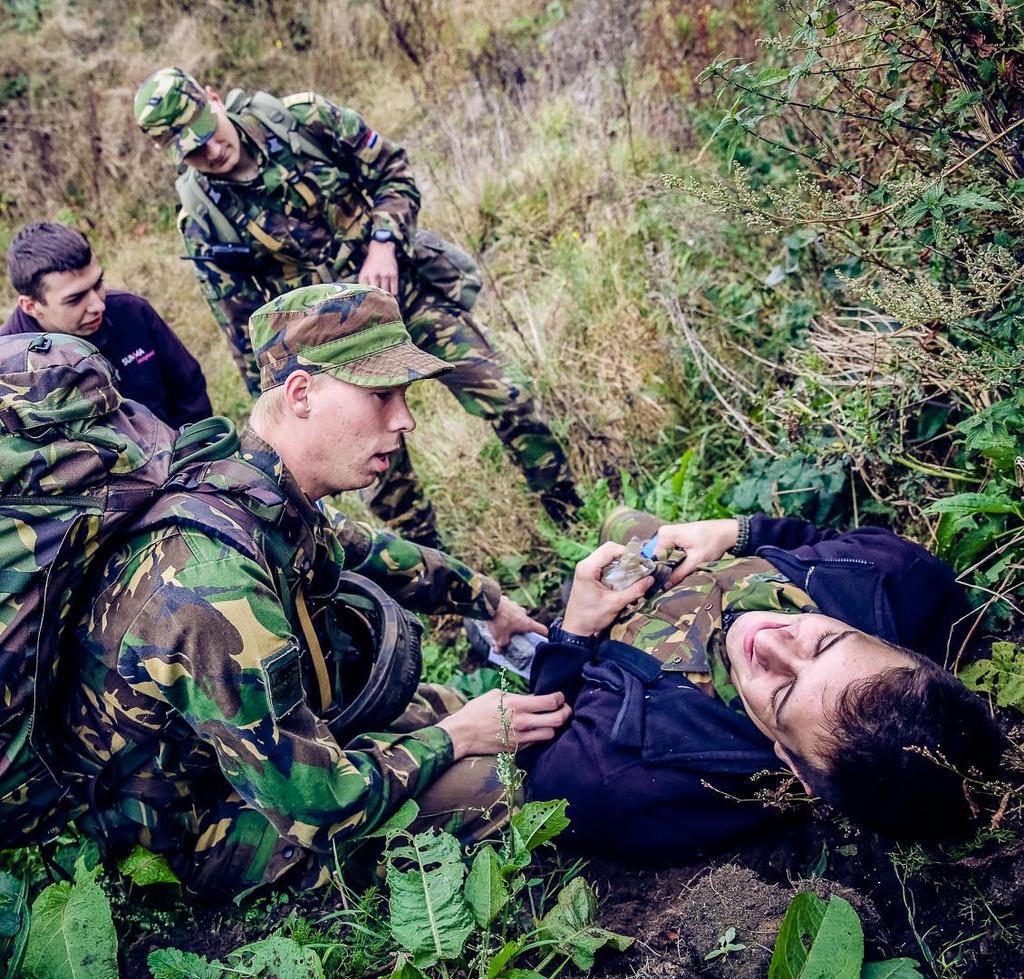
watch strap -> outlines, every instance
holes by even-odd
[[[592,650],[594,646],[594,639],[590,636],[585,636],[566,631],[562,627],[563,618],[559,616],[549,627],[548,642],[566,644]]]

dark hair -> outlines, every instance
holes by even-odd
[[[42,300],[42,283],[45,276],[53,272],[77,271],[88,266],[92,258],[92,250],[86,238],[79,232],[58,223],[37,223],[24,226],[18,231],[11,242],[7,252],[7,262],[10,279],[17,292],[22,295],[27,295],[38,301]]]
[[[822,769],[800,757],[792,757],[800,776],[814,792],[858,824],[894,839],[920,841],[955,838],[971,832],[974,822],[966,775],[987,775],[997,767],[1005,743],[984,702],[947,671],[917,654],[901,650],[915,665],[893,668],[851,684],[839,697],[830,718],[834,734],[820,749],[826,765]]]

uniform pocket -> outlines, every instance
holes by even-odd
[[[447,299],[466,312],[471,311],[479,294],[482,284],[479,267],[469,254],[431,231],[421,230],[416,233],[412,255],[413,263],[417,277],[437,291]]]

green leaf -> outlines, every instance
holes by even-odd
[[[1010,514],[1022,516],[1022,508],[1020,503],[1004,495],[969,492],[959,494],[933,502],[925,509],[925,513],[948,513],[957,516],[969,516],[977,513]]]
[[[506,943],[496,955],[492,958],[487,970],[486,979],[495,979],[500,975],[508,975],[502,971],[519,953],[523,947],[522,942],[516,941],[512,941]]]
[[[9,874],[0,872],[0,958],[0,965],[6,962],[6,975],[9,979],[19,974],[29,935],[30,923],[30,916],[27,898],[29,880],[28,876],[20,880]]]
[[[387,881],[390,892],[389,909],[391,932],[396,941],[413,955],[413,961],[418,967],[427,968],[440,960],[458,957],[475,922],[462,892],[465,870],[458,842],[452,835],[431,830],[412,837],[409,845],[393,848],[387,855]],[[412,863],[412,869],[401,871],[397,865],[405,861]]]
[[[23,894],[24,886],[22,881],[5,872],[0,872],[0,936],[8,938],[17,934],[21,928],[25,911]]]
[[[619,951],[624,951],[633,943],[633,939],[608,931],[596,925],[597,900],[589,883],[583,877],[576,877],[559,892],[556,904],[540,922],[538,930],[540,938],[553,941],[558,951],[571,959],[576,966],[585,970],[593,967],[597,950],[607,946]]]
[[[918,963],[914,960],[907,958],[900,958],[864,964],[861,974],[861,979],[923,979]]]
[[[827,905],[813,893],[806,892],[796,895],[790,903],[778,935],[769,968],[768,979],[859,979],[864,955],[863,930],[856,912],[848,902],[834,894]]]
[[[1019,395],[998,402],[958,424],[956,428],[965,438],[965,448],[976,451],[996,462],[1001,468],[1008,469],[1012,467],[1014,458],[1021,453],[1024,424],[1024,406]]]
[[[926,202],[917,202],[909,207],[902,215],[899,222],[902,227],[912,227],[921,221],[923,217],[930,213],[931,209],[931,205]]]
[[[228,968],[247,971],[243,974],[264,979],[324,979],[323,967],[317,953],[311,948],[301,946],[295,940],[278,936],[265,939],[238,949],[228,955]]]
[[[407,959],[402,957],[399,963],[388,979],[429,979],[424,973]]]
[[[24,974],[31,979],[118,979],[117,938],[112,919],[109,900],[96,881],[100,868],[86,871],[81,858],[76,865],[74,883],[64,882],[48,885],[32,904],[32,917],[24,964]]]
[[[502,872],[502,866],[500,858],[492,847],[484,846],[476,855],[466,881],[464,890],[465,898],[478,925],[483,928],[488,926],[508,903],[509,893]]]
[[[944,199],[943,204],[955,207],[962,210],[976,210],[999,211],[1005,210],[1003,205],[971,190],[964,189]]]
[[[153,979],[222,979],[225,969],[217,962],[210,962],[204,957],[195,953],[182,951],[175,948],[165,948],[152,951],[146,959]]]
[[[962,668],[958,674],[959,679],[970,689],[977,692],[994,693],[998,707],[1012,707],[1024,711],[1024,646],[1009,642],[994,642],[992,648],[992,659],[983,659]]]
[[[513,821],[508,830],[508,835],[511,845],[511,853],[505,852],[506,863],[502,872],[507,876],[528,866],[531,861],[530,851],[514,822],[515,816],[513,816]]]
[[[775,944],[769,968],[768,979],[797,979],[800,975],[807,958],[808,950],[803,941],[804,935],[812,939],[817,934],[825,913],[826,903],[812,893],[802,893],[794,896],[788,907]]]
[[[811,946],[801,979],[859,979],[864,953],[864,939],[862,926],[854,908],[842,898],[834,894],[830,900],[817,935]]]
[[[518,832],[526,849],[531,852],[538,846],[552,839],[564,830],[571,822],[566,813],[568,802],[564,800],[550,800],[541,802],[528,802],[516,813],[512,816],[511,824]]]
[[[373,838],[386,838],[394,836],[406,829],[415,820],[419,813],[419,804],[413,799],[407,799],[388,820],[376,829],[368,833],[361,834],[359,840]]]
[[[128,877],[138,886],[146,886],[159,883],[180,884],[180,880],[170,867],[166,859],[161,855],[152,853],[140,845],[136,845],[130,853],[118,863],[118,868],[121,873]]]

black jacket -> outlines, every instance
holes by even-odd
[[[119,392],[126,398],[142,403],[162,420],[175,428],[211,416],[212,410],[201,368],[171,329],[145,299],[127,292],[107,290],[102,326],[87,338],[114,367]],[[18,306],[0,330],[0,335],[40,332],[43,328],[35,318],[25,314]]]
[[[594,657],[572,645],[541,644],[534,663],[530,689],[538,694],[562,690],[574,707],[574,716],[564,732],[533,761],[527,789],[531,799],[568,798],[573,822],[567,835],[585,845],[640,859],[687,859],[694,851],[728,843],[768,821],[775,814],[756,802],[738,802],[728,796],[751,799],[751,774],[781,767],[770,742],[749,719],[699,691],[681,674],[663,672],[653,656],[615,642],[602,646]],[[942,663],[955,622],[968,612],[965,597],[950,568],[920,546],[881,528],[863,528],[845,533],[817,529],[806,521],[753,516],[748,551],[769,561],[810,595],[821,611],[863,631],[922,652]]]

